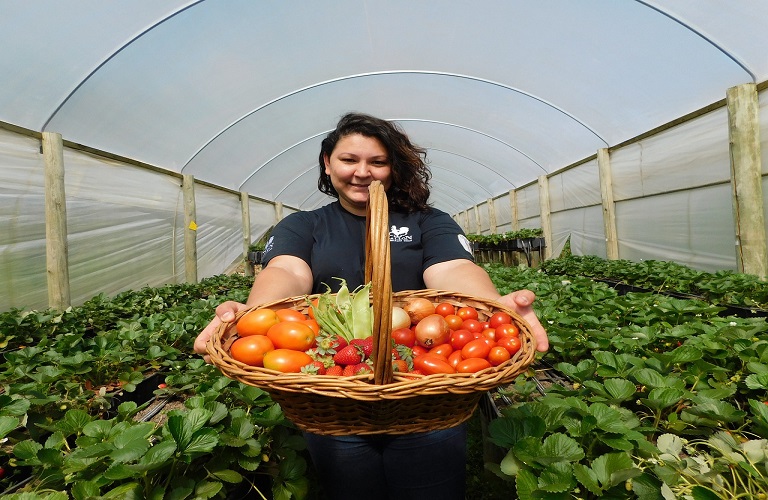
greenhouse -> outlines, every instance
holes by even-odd
[[[283,392],[250,371],[239,378],[218,363],[208,364],[192,350],[195,339],[225,300],[245,303],[262,267],[259,256],[277,224],[294,214],[321,209],[335,200],[318,188],[320,146],[346,113],[366,113],[394,124],[427,154],[430,206],[447,214],[469,239],[474,258],[502,295],[526,288],[537,294],[533,308],[548,334],[549,350],[537,353],[535,328],[520,319],[520,354],[444,384],[438,373],[393,376],[387,348],[372,357],[375,375],[340,376],[336,388],[369,387],[416,384],[427,394],[469,387],[466,498],[632,498],[651,499],[768,498],[768,245],[766,236],[768,151],[768,3],[758,0],[350,1],[278,2],[187,0],[16,2],[0,1],[0,489],[8,498],[331,498]],[[425,297],[460,308],[474,304],[488,330],[498,304],[464,297],[462,290],[441,290]],[[371,322],[391,333],[388,310],[410,303],[398,290],[381,315],[374,285]],[[314,312],[319,303],[287,296],[270,308]],[[511,380],[489,379],[511,364],[517,369]]]

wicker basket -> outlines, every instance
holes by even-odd
[[[303,430],[324,435],[406,434],[451,428],[469,419],[486,391],[510,383],[535,360],[535,343],[530,326],[515,312],[496,302],[454,292],[430,289],[392,293],[386,196],[379,182],[372,184],[367,216],[366,279],[372,282],[371,300],[374,312],[374,373],[347,377],[278,372],[241,363],[229,357],[229,347],[237,337],[234,322],[220,325],[208,343],[208,352],[213,363],[228,377],[266,390],[282,408],[286,417]],[[422,375],[393,373],[391,359],[391,310],[393,306],[402,306],[415,297],[427,298],[435,304],[442,302],[474,307],[483,321],[498,311],[508,312],[520,330],[521,348],[508,362],[475,373]],[[288,308],[307,313],[312,295],[288,298],[257,306],[275,309]],[[236,316],[236,320],[248,312],[243,310]]]

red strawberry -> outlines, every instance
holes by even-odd
[[[372,367],[368,363],[362,362],[353,367],[354,374],[356,375],[368,373],[373,373],[373,371]]]
[[[338,376],[342,376],[343,372],[343,368],[338,365],[334,365],[326,369],[325,375]]]
[[[333,357],[333,360],[336,364],[341,365],[353,365],[357,364],[361,362],[363,357],[361,354],[361,349],[353,345],[349,345],[339,350]]]
[[[351,376],[355,375],[355,371],[356,365],[348,365],[343,368],[342,376]]]
[[[397,359],[393,360],[393,371],[396,372],[400,372],[407,373],[408,371],[408,366],[406,361],[401,359]]]
[[[352,339],[349,343],[349,345],[353,345],[360,346],[363,350],[365,359],[371,356],[373,349],[373,341],[372,337],[368,337],[364,339]]]
[[[322,375],[326,373],[326,369],[325,364],[321,361],[315,360],[301,368],[301,373],[308,373],[313,374]]]

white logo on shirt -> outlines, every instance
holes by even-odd
[[[391,242],[411,242],[413,238],[411,235],[408,235],[409,229],[408,227],[401,227],[399,228],[393,224],[390,229],[389,237]]]

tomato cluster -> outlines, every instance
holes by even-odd
[[[392,332],[394,343],[412,347],[414,369],[424,374],[474,373],[494,366],[498,366],[507,361],[521,349],[519,329],[509,314],[502,311],[496,312],[485,321],[481,319],[476,308],[469,306],[456,307],[446,301],[435,305],[435,314],[440,315],[450,331],[447,341],[434,346],[422,340],[413,332],[418,325],[414,325],[410,328],[401,328]]]

